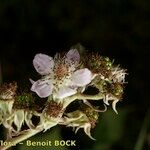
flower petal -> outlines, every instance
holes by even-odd
[[[47,97],[52,94],[53,85],[51,80],[43,80],[41,79],[37,81],[32,85],[31,90],[35,92],[36,92],[39,97],[43,98]]]
[[[74,63],[78,64],[80,60],[80,56],[79,53],[77,49],[73,49],[69,50],[69,51],[66,56],[66,61],[71,62],[69,63]]]
[[[81,86],[81,87],[86,85],[90,83],[92,79],[92,74],[90,70],[86,68],[82,69],[80,69],[74,72],[72,76],[72,84],[77,86]]]
[[[33,64],[37,72],[41,74],[42,75],[46,75],[52,72],[53,66],[54,68],[54,63],[53,58],[47,55],[43,54],[39,53],[41,54],[36,54],[33,60]]]
[[[64,87],[60,88],[56,96],[56,97],[61,99],[72,95],[76,93],[77,92],[75,88],[74,89],[66,86],[67,87]]]

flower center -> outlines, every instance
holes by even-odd
[[[68,73],[69,70],[67,66],[63,64],[59,64],[54,70],[54,74],[55,73],[57,79],[61,79],[65,77],[67,74],[68,76],[69,71]]]

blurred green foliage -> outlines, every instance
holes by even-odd
[[[98,140],[93,147],[94,150],[97,150],[102,149],[100,150],[112,149],[112,147],[114,144],[115,143],[116,145],[119,144],[120,139],[122,138],[125,131],[125,119],[128,113],[127,110],[120,110],[119,115],[115,115],[113,111],[109,110],[108,111],[104,113],[100,119],[99,124],[97,126],[96,131],[95,133],[97,138],[96,139]]]

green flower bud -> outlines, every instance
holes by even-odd
[[[94,128],[98,119],[99,115],[97,110],[96,112],[96,109],[90,107],[84,104],[81,106],[81,111],[86,114],[87,118],[88,117],[90,124],[91,122],[91,127]]]
[[[39,106],[36,104],[35,97],[32,97],[34,96],[30,93],[28,93],[24,92],[20,94],[16,96],[15,95],[15,100],[13,108],[15,109],[19,109],[34,110],[39,110]]]

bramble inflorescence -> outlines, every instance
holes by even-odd
[[[58,124],[64,125],[68,127],[73,127],[76,133],[80,128],[83,128],[86,134],[92,139],[94,139],[91,135],[91,128],[95,127],[98,120],[99,114],[106,111],[109,104],[111,103],[114,111],[118,113],[116,109],[116,104],[122,99],[125,81],[126,70],[122,69],[119,65],[115,65],[113,60],[112,62],[108,57],[101,56],[97,53],[91,52],[93,53],[87,52],[80,54],[77,49],[70,49],[67,53],[63,53],[57,54],[53,58],[47,55],[39,53],[34,56],[33,63],[34,67],[39,74],[41,75],[41,79],[35,81],[30,79],[32,85],[30,92],[23,92],[21,93],[17,92],[17,83],[15,82],[1,85],[0,90],[0,122],[8,131],[8,140],[21,136],[28,131],[29,132],[36,131],[38,132],[45,131]],[[105,108],[104,110],[100,110],[98,105],[93,105],[91,101],[97,101],[102,100]],[[76,110],[71,110],[70,104],[75,101],[81,106],[76,107]],[[33,116],[38,118],[39,120],[36,124],[34,123]],[[93,94],[95,89],[97,94]],[[35,92],[38,96],[33,96]]]

